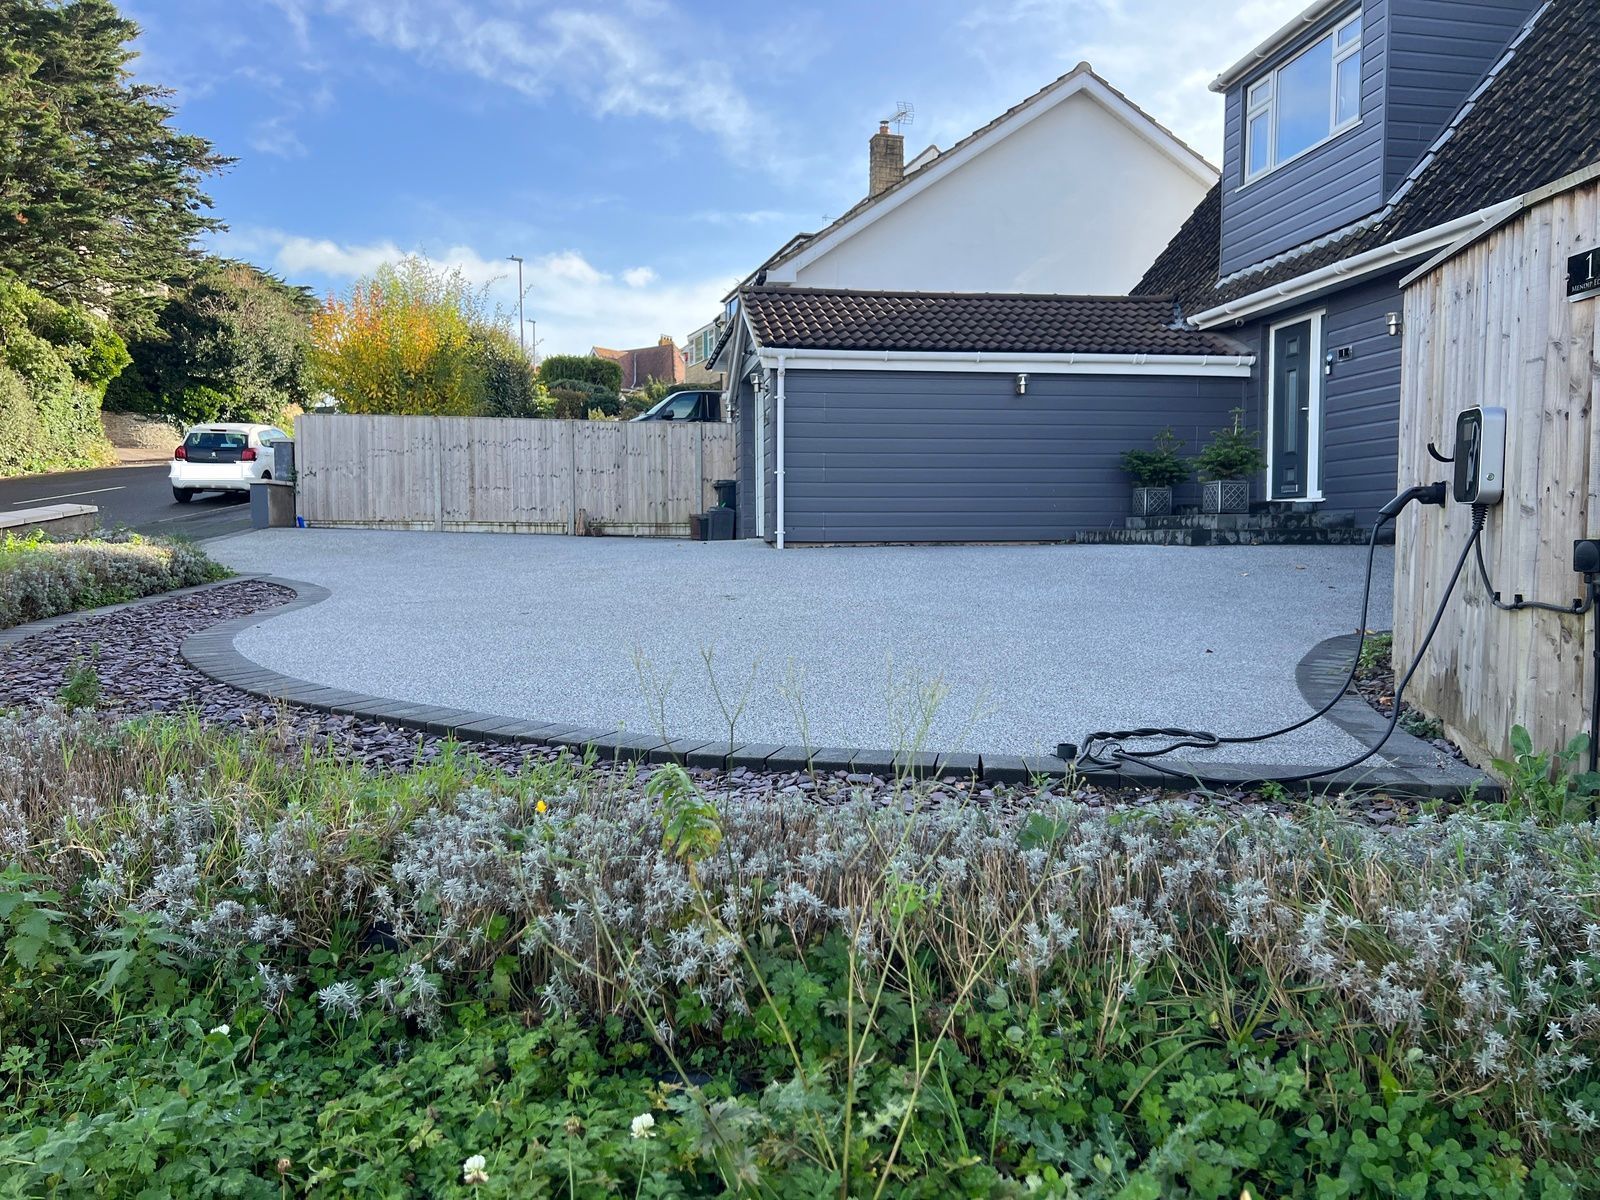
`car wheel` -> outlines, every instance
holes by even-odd
[[[188,504],[193,500],[195,492],[194,489],[180,488],[174,487],[172,490],[175,501],[180,504]]]

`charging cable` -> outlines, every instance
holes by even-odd
[[[1114,769],[1129,763],[1141,764],[1172,778],[1192,780],[1195,772],[1175,769],[1154,761],[1182,749],[1214,750],[1226,745],[1258,744],[1293,733],[1324,717],[1341,700],[1355,680],[1366,639],[1375,554],[1381,529],[1413,501],[1444,505],[1447,487],[1441,483],[1410,488],[1382,508],[1370,534],[1356,653],[1345,680],[1323,707],[1302,719],[1280,729],[1253,735],[1220,736],[1207,731],[1176,728],[1146,728],[1088,734],[1081,746],[1063,743],[1058,755],[1078,767]],[[1469,558],[1479,547],[1484,523],[1475,510],[1473,530],[1461,553],[1429,627],[1403,677],[1397,682],[1390,719],[1382,738],[1360,756],[1342,764],[1312,772],[1256,780],[1284,784],[1306,782],[1358,767],[1379,753],[1397,728],[1405,691],[1425,657]],[[1166,739],[1166,744],[1145,750],[1129,748],[1125,742],[1159,739]]]
[[[1510,602],[1503,601],[1501,592],[1495,589],[1488,572],[1480,539],[1475,552],[1479,577],[1494,607],[1502,611],[1538,610],[1564,615],[1586,615],[1595,605],[1595,587],[1590,584],[1586,598],[1573,601],[1566,606],[1537,600],[1527,600],[1518,592]],[[1476,503],[1473,507],[1474,528],[1481,529],[1486,520],[1487,506]]]

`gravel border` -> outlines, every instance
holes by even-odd
[[[331,593],[318,585],[272,576],[261,578],[298,593],[286,606],[229,620],[191,636],[183,645],[184,659],[205,675],[251,694],[316,710],[395,724],[433,735],[589,751],[608,761],[679,764],[719,772],[834,774],[970,781],[991,786],[1072,780],[1100,788],[1171,790],[1177,781],[1170,775],[1131,763],[1119,769],[1076,771],[1062,758],[960,753],[900,755],[891,750],[866,748],[812,748],[756,743],[727,743],[577,726],[567,722],[530,720],[368,695],[298,679],[263,667],[238,652],[233,641],[241,631],[281,613],[320,602]],[[1480,774],[1443,759],[1431,746],[1397,730],[1384,750],[1389,763],[1368,764],[1296,787],[1317,795],[1373,790],[1414,799],[1450,800],[1475,787],[1480,795],[1489,795],[1496,785]],[[1355,635],[1321,642],[1301,664],[1296,680],[1307,700],[1319,707],[1347,673]],[[1261,782],[1265,773],[1259,764],[1196,763],[1190,782],[1200,789],[1242,789]],[[1329,718],[1369,746],[1382,735],[1383,724],[1358,695],[1342,696]],[[1280,764],[1272,774],[1293,775],[1317,769],[1315,764]]]

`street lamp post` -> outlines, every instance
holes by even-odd
[[[525,358],[527,353],[526,338],[526,320],[524,312],[523,263],[523,258],[518,255],[510,255],[507,260],[516,262],[518,271],[519,330],[519,343]]]

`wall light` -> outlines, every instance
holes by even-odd
[[[1018,373],[1015,378],[1015,391],[1017,395],[1026,395],[1028,386],[1029,376],[1025,373]]]
[[[1398,312],[1392,311],[1386,314],[1386,319],[1389,336],[1399,336],[1403,327],[1402,313]]]

